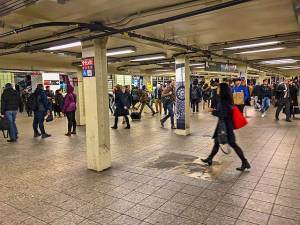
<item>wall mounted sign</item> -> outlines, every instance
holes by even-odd
[[[88,58],[86,58],[82,59],[81,64],[82,62],[82,76],[85,77],[95,77],[95,67],[94,58],[92,57]]]
[[[58,80],[44,80],[44,84],[45,86],[56,85],[60,85],[60,81]]]
[[[208,62],[207,61],[205,70],[208,71],[225,72],[237,72],[237,66],[234,64],[223,63],[215,62]]]

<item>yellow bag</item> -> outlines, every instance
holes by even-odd
[[[233,95],[233,100],[235,105],[244,105],[244,92],[234,92]]]

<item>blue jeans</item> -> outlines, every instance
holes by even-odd
[[[266,112],[270,106],[270,98],[266,97],[264,97],[262,101],[262,105],[261,110],[262,113]]]
[[[168,102],[164,103],[164,105],[166,108],[168,113],[162,120],[163,124],[170,116],[171,120],[171,125],[173,126],[175,125],[174,120],[174,110],[173,106],[174,106],[172,102],[170,101],[166,101]]]
[[[10,122],[9,134],[10,140],[16,140],[17,138],[18,132],[16,124],[16,119],[17,111],[6,111],[5,114],[6,117]]]
[[[36,134],[40,133],[38,131],[38,127],[40,130],[41,134],[45,134],[44,123],[44,118],[46,114],[46,112],[44,111],[36,111],[34,112],[33,129],[35,134]]]

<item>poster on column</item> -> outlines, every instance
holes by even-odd
[[[176,64],[176,115],[177,125],[177,129],[185,129],[185,64]]]
[[[81,64],[82,62],[82,76],[85,77],[95,77],[95,69],[94,58],[92,57],[88,58],[86,58],[82,59]]]

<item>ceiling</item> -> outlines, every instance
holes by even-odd
[[[245,62],[252,66],[266,70],[272,69],[287,74],[300,75],[300,28],[294,8],[295,2],[300,0],[254,0],[232,6],[164,23],[162,20],[160,24],[131,31],[151,38],[155,38],[155,42],[132,37],[122,34],[114,34],[109,38],[108,49],[126,46],[135,46],[137,51],[133,53],[110,58],[110,67],[117,69],[136,68],[140,70],[166,67],[157,64],[157,61],[140,64],[129,62],[130,57],[156,53],[165,53],[169,58],[180,53],[190,53],[192,60],[211,60],[238,63]],[[13,61],[15,59],[19,61],[23,59],[30,63],[30,61],[35,63],[48,61],[52,64],[57,63],[64,63],[70,65],[80,61],[81,48],[77,47],[66,49],[51,54],[42,50],[47,47],[57,45],[57,40],[62,39],[66,41],[85,38],[98,34],[103,34],[99,26],[95,27],[77,26],[49,26],[17,33],[3,37],[3,33],[31,25],[41,23],[55,22],[100,23],[112,28],[121,29],[173,16],[230,2],[229,0],[153,0],[149,1],[131,0],[116,1],[112,0],[96,0],[92,1],[80,0],[39,0],[34,3],[12,11],[4,16],[0,16],[0,68],[5,68],[5,60]],[[295,59],[294,64],[270,65],[263,66],[261,62],[268,59],[278,59]],[[268,46],[253,47],[245,49],[229,50],[224,49],[233,46],[254,44],[272,41],[276,44]],[[281,48],[275,51],[261,52],[243,54],[236,54],[240,52],[262,50],[267,48]],[[277,67],[290,66],[299,66],[299,69],[283,70]],[[168,45],[157,42],[157,38],[161,41],[169,41]],[[188,47],[192,47],[198,51],[191,52]]]

